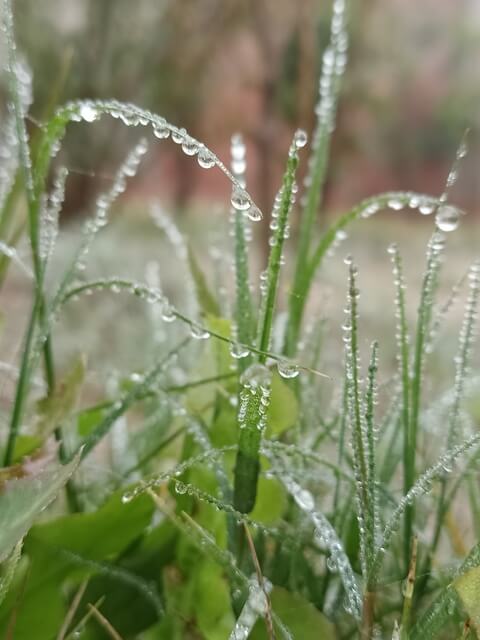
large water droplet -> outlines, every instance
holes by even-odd
[[[173,307],[170,303],[166,302],[162,305],[161,316],[164,321],[169,323],[174,321],[176,319],[176,315],[174,307]]]
[[[241,359],[247,357],[250,353],[249,349],[246,346],[239,343],[232,343],[230,346],[230,353],[233,358],[237,359]]]
[[[80,117],[87,122],[92,122],[96,120],[99,116],[99,112],[92,104],[88,103],[83,103],[80,107]]]
[[[198,151],[199,147],[197,142],[192,138],[187,136],[184,140],[182,144],[182,149],[185,154],[189,156],[191,156],[195,155]]]
[[[277,364],[277,369],[281,377],[288,379],[297,377],[299,373],[299,369],[297,365],[288,361],[279,361]]]
[[[250,208],[252,204],[250,199],[248,195],[245,190],[235,186],[232,192],[231,200],[232,206],[236,209],[240,211],[246,211]]]
[[[300,489],[294,493],[294,498],[296,502],[300,508],[306,511],[312,511],[315,507],[315,503],[312,494],[308,490]]]
[[[306,145],[308,141],[308,137],[306,132],[302,129],[298,129],[295,134],[294,139],[294,143],[296,148],[298,149],[302,148]]]
[[[159,139],[166,139],[170,136],[170,131],[167,125],[162,123],[155,123],[153,126],[153,132],[155,136]]]
[[[199,149],[197,159],[198,163],[202,168],[207,169],[212,168],[215,164],[215,158],[211,152],[207,148],[202,145]]]
[[[245,370],[242,375],[240,381],[242,385],[259,386],[266,387],[270,384],[271,378],[271,374],[269,370],[266,366],[259,364],[253,364]]]
[[[209,331],[198,325],[191,325],[190,331],[191,335],[194,339],[201,340],[207,339],[211,336],[210,335]]]
[[[134,493],[132,492],[127,492],[122,495],[121,500],[122,504],[126,504],[130,503],[133,499],[134,497]]]
[[[438,227],[441,231],[446,232],[450,232],[456,230],[459,224],[460,214],[459,209],[451,205],[443,205],[438,209],[435,220]]]
[[[262,214],[260,210],[256,205],[252,204],[245,212],[245,214],[248,218],[250,220],[254,222],[258,222],[258,221],[262,220]]]
[[[388,207],[392,209],[397,211],[402,209],[404,205],[403,206],[403,202],[399,199],[397,198],[393,198],[388,201]]]

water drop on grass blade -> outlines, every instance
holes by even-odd
[[[215,164],[215,159],[212,153],[207,149],[203,146],[201,146],[198,152],[197,161],[201,168],[207,169],[212,168]]]
[[[282,378],[291,379],[297,377],[299,373],[299,369],[297,365],[293,363],[286,361],[278,361],[277,366],[278,372]]]
[[[199,340],[204,340],[209,338],[210,337],[210,333],[202,327],[198,325],[191,325],[190,333],[191,333],[192,338]]]
[[[235,186],[232,192],[231,200],[232,206],[236,209],[240,211],[246,211],[251,208],[252,203],[248,195],[245,190]]]
[[[439,229],[444,232],[450,232],[456,230],[459,224],[460,215],[460,211],[456,207],[449,205],[442,205],[438,210],[436,216],[436,223]]]
[[[302,129],[298,129],[295,134],[294,139],[294,143],[296,148],[298,149],[302,148],[306,145],[308,141],[308,137],[306,132]]]
[[[80,107],[79,116],[85,121],[90,123],[95,121],[99,117],[99,113],[97,109],[89,102],[84,102]]]

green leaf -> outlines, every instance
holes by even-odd
[[[212,562],[206,561],[198,565],[193,578],[194,585],[193,590],[193,599],[196,618],[199,629],[205,638],[209,640],[223,640],[228,637],[230,631],[234,625],[234,618],[230,603],[230,596],[228,584],[222,574],[222,569]]]
[[[57,386],[52,394],[38,402],[38,417],[37,428],[38,432],[44,435],[50,433],[67,418],[77,403],[84,380],[86,371],[86,364],[85,357],[80,355],[76,360],[62,382]]]
[[[93,513],[78,513],[61,517],[43,524],[35,526],[31,531],[26,543],[26,551],[33,544],[41,544],[52,549],[63,550],[79,554],[91,560],[97,560],[106,559],[119,553],[138,537],[150,523],[154,508],[151,498],[146,493],[125,504],[121,501],[122,492],[117,492],[110,497],[103,506]]]
[[[335,640],[336,636],[333,624],[312,604],[297,594],[293,594],[283,588],[275,587],[272,592],[271,597],[272,610],[277,614],[283,624],[288,628],[293,638],[304,640]],[[269,640],[263,619],[257,622],[250,637],[251,640]],[[277,631],[277,636],[280,637]]]
[[[274,373],[272,376],[270,405],[268,411],[266,437],[278,436],[285,431],[295,425],[298,415],[298,402],[295,394],[292,389],[287,383],[283,381],[278,373]]]
[[[35,450],[39,449],[43,442],[43,440],[40,436],[32,435],[21,435],[16,438],[15,445],[13,456],[13,462],[15,463],[19,462],[26,456],[32,454]]]
[[[480,592],[480,567],[475,567],[459,577],[452,583],[457,592],[463,604],[464,608],[468,614],[477,633],[480,633],[480,600],[479,596]]]
[[[206,278],[197,261],[190,245],[188,245],[188,262],[190,270],[194,283],[198,302],[203,314],[206,315],[220,316],[220,311],[219,306],[215,298],[209,289]]]
[[[141,536],[150,523],[153,511],[153,505],[149,495],[143,495],[124,505],[121,500],[121,493],[116,493],[109,498],[106,503],[95,512],[74,514],[62,517],[34,526],[25,540],[24,553],[30,562],[27,573],[28,579],[11,590],[4,605],[0,611],[0,638],[4,636],[12,610],[21,594],[22,605],[17,615],[14,640],[30,640],[35,628],[35,640],[51,640],[56,635],[68,608],[68,601],[65,588],[67,584],[77,584],[80,580],[98,573],[107,573],[103,567],[107,561],[113,567],[117,557]],[[117,580],[122,582],[122,576],[117,574]]]
[[[78,465],[79,455],[64,467],[56,464],[46,467],[34,475],[24,477],[7,482],[0,497],[0,561],[5,560],[15,546],[25,535],[37,517],[55,498],[59,491],[66,483]]]
[[[13,579],[17,565],[21,555],[22,545],[22,540],[16,544],[16,545],[9,556],[0,568],[0,605],[1,605],[9,589]]]
[[[80,412],[77,416],[77,434],[83,438],[87,438],[103,420],[110,408],[110,404],[106,406],[102,404],[98,406],[88,408]]]
[[[267,525],[272,524],[280,520],[287,506],[287,500],[285,490],[278,480],[271,478],[260,477],[257,486],[257,494],[255,506],[250,517],[254,520]]]

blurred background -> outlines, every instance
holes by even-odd
[[[253,284],[257,283],[267,249],[268,215],[280,181],[294,128],[313,129],[321,58],[329,37],[331,0],[51,0],[14,0],[18,44],[34,73],[34,101],[28,125],[33,135],[55,106],[73,98],[112,98],[132,102],[160,114],[201,140],[228,164],[231,134],[242,132],[248,151],[247,188],[265,213],[264,232],[256,225],[251,250]],[[361,199],[386,190],[411,190],[440,195],[465,129],[470,127],[469,150],[449,199],[468,213],[457,232],[449,234],[448,259],[442,281],[441,302],[478,252],[480,129],[480,4],[475,0],[366,0],[350,3],[350,52],[333,141],[324,204],[318,218],[332,219]],[[230,184],[220,170],[205,171],[170,140],[160,141],[149,134],[150,150],[114,212],[115,222],[100,234],[88,261],[87,276],[118,275],[143,281],[150,262],[159,263],[162,288],[181,310],[188,309],[187,277],[179,264],[179,251],[147,216],[152,199],[173,218],[192,247],[211,284],[233,301],[228,219]],[[395,239],[403,252],[409,292],[409,315],[413,327],[427,239],[433,228],[433,217],[408,211],[386,212],[354,225],[339,250],[324,266],[312,293],[314,317],[329,318],[333,335],[331,368],[338,367],[346,278],[342,257],[351,252],[359,262],[365,340],[394,335],[393,291],[390,262],[385,248]],[[56,250],[54,275],[60,273],[79,241],[79,222],[94,211],[96,196],[110,187],[113,173],[145,130],[103,117],[97,123],[72,123],[56,162],[69,168],[66,203],[62,211],[63,230]],[[73,350],[87,350],[100,381],[105,368],[139,368],[151,354],[152,319],[133,299],[106,295],[101,301],[89,299],[87,304],[68,307],[62,321],[64,340],[56,340],[56,356],[66,362]],[[5,360],[15,360],[22,341],[17,318],[27,317],[29,284],[17,269],[7,283],[7,301],[12,312],[3,337]],[[449,372],[463,306],[457,305],[451,319],[455,329],[442,344],[443,358]],[[295,257],[288,254],[278,306],[284,308]],[[309,149],[303,149],[300,172],[305,174]],[[30,250],[24,238],[18,250],[28,260]],[[0,105],[6,106],[6,87],[0,83]],[[394,340],[390,340],[389,362],[395,363]],[[220,288],[215,273],[220,273],[224,283]],[[293,230],[299,213],[293,212]],[[286,251],[295,251],[292,241]]]
[[[19,44],[33,70],[35,99],[32,116],[41,121],[53,103],[73,98],[118,98],[158,112],[210,146],[223,160],[228,161],[230,136],[238,130],[244,134],[249,150],[249,188],[263,210],[268,211],[279,182],[289,141],[295,126],[312,130],[321,54],[327,43],[331,4],[322,0],[180,0],[17,0],[15,4]],[[480,207],[480,189],[477,174],[479,150],[476,140],[479,122],[480,90],[477,74],[480,63],[480,4],[475,0],[368,0],[353,4],[350,20],[351,46],[327,186],[326,211],[343,208],[370,194],[388,189],[410,189],[439,194],[465,127],[472,127],[471,152],[464,163],[453,200],[472,214]],[[104,118],[99,126],[70,127],[62,159],[71,171],[65,215],[82,211],[97,191],[101,178],[110,174],[138,133]],[[127,197],[159,197],[180,212],[195,202],[227,201],[229,185],[219,172],[204,172],[172,143],[154,145],[148,160]]]

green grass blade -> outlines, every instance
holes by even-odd
[[[320,205],[327,172],[331,136],[334,129],[338,99],[341,86],[341,81],[346,64],[348,40],[346,28],[346,15],[345,0],[336,0],[333,4],[333,14],[331,22],[329,45],[324,53],[319,85],[319,99],[316,109],[317,119],[312,146],[312,153],[309,162],[310,169],[306,182],[308,186],[305,196],[306,203],[302,215],[300,223],[298,247],[292,296],[301,295],[301,283],[309,255],[316,216]]]
[[[387,192],[364,200],[343,215],[325,231],[297,279],[289,297],[289,314],[284,349],[285,354],[291,356],[295,354],[304,310],[309,291],[317,271],[329,249],[337,238],[337,233],[342,231],[351,223],[360,219],[367,219],[381,210],[389,208],[395,211],[409,207],[421,209],[425,213],[432,213],[439,204],[439,198],[413,192]]]
[[[444,246],[444,234],[436,230],[429,241],[427,252],[427,264],[423,279],[417,321],[410,394],[411,406],[408,427],[404,449],[405,454],[404,465],[404,494],[408,493],[414,484],[416,477],[416,461],[418,432],[425,356],[425,345],[430,332],[433,301],[438,279],[438,273],[440,265],[440,259]],[[413,534],[413,529],[415,514],[414,501],[405,509],[404,559],[406,570],[408,570],[410,555],[410,546]]]
[[[232,206],[231,215],[233,222],[234,244],[236,300],[235,305],[235,327],[236,337],[240,345],[248,345],[253,342],[254,334],[254,316],[250,290],[247,243],[247,217],[243,212],[236,209]],[[238,134],[232,137],[231,146],[231,153],[232,159],[231,166],[232,172],[240,183],[245,186],[245,171],[246,165],[245,160],[246,150],[242,138]],[[250,363],[249,356],[238,358],[239,371],[242,372]]]
[[[260,470],[259,450],[263,433],[266,427],[266,417],[270,399],[271,387],[271,372],[262,364],[252,364],[242,375],[240,382],[241,386],[238,419],[239,433],[237,454],[234,473],[234,508],[243,513],[248,513],[253,510],[256,498],[258,478]]]
[[[261,351],[268,351],[270,346],[271,333],[281,266],[284,241],[288,233],[288,220],[294,197],[295,176],[299,161],[298,149],[304,146],[305,134],[299,130],[295,135],[289,150],[287,165],[280,190],[276,197],[272,218],[275,222],[275,228],[271,237],[271,248],[266,272],[265,291],[263,297],[258,322],[257,345]],[[261,356],[259,361],[264,363],[267,359]]]

